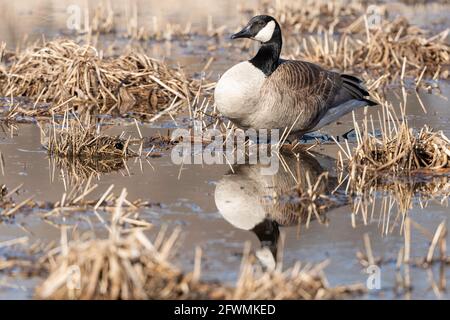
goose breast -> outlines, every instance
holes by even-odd
[[[230,119],[235,120],[245,119],[256,111],[260,96],[260,90],[266,78],[266,77],[262,71],[255,67],[249,61],[244,61],[234,66],[225,72],[217,83],[214,94],[216,104],[218,111]]]

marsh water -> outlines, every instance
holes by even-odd
[[[144,161],[130,159],[122,169],[99,175],[95,182],[99,186],[93,194],[99,196],[113,183],[115,193],[126,187],[129,200],[142,199],[151,202],[151,206],[141,209],[140,216],[155,226],[148,232],[154,235],[162,225],[170,229],[178,227],[182,230],[174,261],[183,270],[192,271],[195,247],[202,247],[202,280],[219,280],[232,284],[237,278],[244,248],[248,242],[263,264],[272,263],[274,253],[286,268],[298,261],[305,263],[316,263],[329,260],[325,273],[330,286],[366,282],[368,275],[356,256],[357,251],[364,251],[364,234],[369,234],[374,256],[383,258],[381,269],[381,288],[368,291],[361,299],[404,298],[404,294],[396,294],[396,261],[399,250],[404,244],[404,237],[401,232],[401,215],[395,203],[387,214],[379,203],[390,194],[376,194],[377,201],[367,220],[361,214],[354,216],[352,204],[344,202],[327,210],[325,221],[312,220],[308,227],[289,220],[284,211],[272,205],[261,205],[261,199],[283,182],[290,186],[295,185],[288,172],[282,168],[270,179],[261,175],[257,167],[243,166],[231,172],[229,165],[186,165],[181,168],[171,161],[171,150],[161,150],[161,156]],[[33,195],[36,201],[58,201],[69,187],[41,144],[39,127],[34,123],[19,123],[14,130],[0,130],[0,150],[4,158],[4,172],[0,172],[0,182],[11,188],[24,185],[17,198],[19,202]],[[20,43],[26,34],[30,38],[38,38],[43,34],[50,38],[64,34],[65,1],[41,1],[42,6],[36,6],[30,1],[17,1],[12,5],[1,0],[3,15],[11,17],[16,13],[25,23],[10,18],[0,20],[0,37],[11,49]],[[211,56],[214,60],[208,71],[213,80],[229,67],[253,54],[225,48],[211,51],[207,47],[216,41],[197,36],[185,41],[151,42],[141,44],[148,55],[179,63],[190,74],[200,71]],[[31,243],[38,240],[43,242],[60,241],[60,225],[77,225],[78,230],[93,230],[104,236],[105,231],[92,212],[72,212],[44,220],[40,214],[31,212],[0,223],[0,242],[26,236]],[[174,21],[193,21],[202,26],[210,14],[216,23],[230,25],[242,23],[236,14],[237,1],[214,1],[214,5],[203,6],[204,1],[185,1],[184,7],[196,7],[189,16],[180,9],[172,10],[176,1],[152,2],[141,14],[168,15]],[[450,110],[449,106],[450,84],[440,80],[441,94],[419,93],[428,111],[426,115],[414,95],[409,98],[407,110],[411,127],[419,128],[426,124],[449,135]],[[437,265],[427,269],[411,266],[412,291],[408,297],[429,299],[450,297],[445,291],[433,290],[433,286],[441,279],[449,279],[450,271]],[[333,143],[323,143],[313,149],[314,153],[300,157],[300,173],[316,177],[326,170],[335,177],[338,147]],[[408,215],[412,220],[432,233],[442,221],[447,221],[450,210],[440,199],[430,200],[425,206],[417,195],[412,200]],[[42,278],[0,274],[0,299],[32,298],[34,287]],[[189,116],[187,111],[176,114],[175,118],[163,117],[153,124],[140,123],[140,130],[144,136],[153,136],[187,124]],[[424,257],[431,241],[417,229],[412,229],[411,256]],[[127,120],[119,121],[112,119],[107,132],[113,134],[126,132],[137,136],[136,123]],[[352,129],[352,116],[348,115],[338,122],[323,129],[322,133],[337,136]],[[126,46],[129,40],[113,39],[108,35],[102,41],[120,46]],[[399,91],[395,86],[387,93],[392,101],[399,101]],[[363,110],[356,112],[357,122],[363,118]],[[435,12],[448,25],[449,17]],[[287,166],[297,166],[297,162],[287,159]],[[8,255],[8,248],[0,248],[0,254]],[[376,118],[377,110],[369,110]]]

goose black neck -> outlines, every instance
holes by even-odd
[[[277,251],[278,243],[280,235],[279,225],[277,222],[270,219],[265,219],[260,223],[253,228],[252,230],[256,235],[261,243],[261,247],[267,247],[272,253],[275,258],[277,257]]]
[[[256,55],[250,61],[253,65],[259,69],[267,76],[269,76],[275,71],[279,64],[279,59],[281,51],[282,45],[282,40],[281,31],[278,24],[275,29],[271,39],[267,42],[263,43],[260,48]]]

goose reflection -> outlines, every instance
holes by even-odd
[[[312,214],[309,206],[307,197],[298,196],[314,189],[314,194],[329,196],[338,185],[337,179],[329,174],[333,169],[334,159],[318,154],[311,154],[301,153],[296,155],[292,153],[283,153],[281,158],[284,163],[275,175],[263,175],[260,170],[262,165],[258,164],[252,165],[239,165],[233,166],[233,170],[223,176],[216,186],[214,197],[216,205],[222,217],[235,227],[239,229],[252,231],[258,238],[262,247],[255,253],[262,265],[269,269],[275,269],[278,244],[280,233],[279,227],[301,224],[318,217],[322,220],[328,210],[344,204],[343,200],[339,201],[334,197],[320,197],[319,203],[314,202],[317,214]]]

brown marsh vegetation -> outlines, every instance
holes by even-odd
[[[126,228],[118,223],[122,215],[121,207],[127,192],[123,190],[116,204],[109,229],[109,236],[105,239],[81,239],[68,241],[66,231],[62,233],[61,247],[51,250],[47,256],[50,276],[36,289],[37,298],[68,299],[313,299],[336,298],[351,294],[355,294],[365,291],[361,285],[346,286],[329,288],[323,276],[324,264],[314,266],[308,265],[302,267],[299,263],[290,270],[281,271],[280,269],[262,271],[246,253],[242,263],[240,277],[235,288],[215,282],[201,282],[201,249],[196,250],[194,271],[185,274],[170,262],[170,258],[173,254],[179,231],[175,230],[172,234],[166,235],[166,229],[161,230],[154,241],[150,241],[141,228]]]
[[[120,136],[111,136],[101,133],[101,123],[95,123],[95,119],[91,117],[87,114],[80,119],[73,113],[66,112],[61,125],[54,120],[48,127],[41,130],[41,140],[44,148],[48,151],[49,155],[67,158],[82,158],[99,159],[124,158],[138,156],[130,147],[131,137],[125,138],[123,134]]]
[[[292,56],[321,64],[328,67],[364,75],[365,79],[370,79],[376,83],[375,87],[400,79],[401,74],[417,79],[417,85],[424,76],[436,79],[445,79],[449,77],[448,65],[450,61],[450,47],[447,41],[448,30],[435,35],[430,35],[425,31],[413,26],[404,18],[400,17],[393,21],[384,21],[375,29],[369,30],[360,37],[345,33],[336,38],[326,33],[318,36],[305,37]],[[406,59],[406,65],[403,67],[403,59]]]
[[[405,110],[407,102],[405,94],[403,103],[400,107],[401,116],[399,118],[391,103],[383,101],[379,115],[381,135],[377,136],[375,132],[374,119],[366,117],[362,124],[354,123],[356,138],[356,145],[352,151],[346,143],[346,149],[340,145],[343,153],[339,152],[340,165],[343,169],[346,165],[352,177],[358,173],[368,177],[372,174],[380,174],[384,172],[396,175],[408,175],[416,173],[447,173],[450,167],[450,141],[442,131],[434,131],[427,126],[425,126],[419,130],[415,130],[409,126]]]
[[[39,256],[38,260],[13,258],[0,261],[0,271],[18,266],[47,276],[35,291],[36,298],[71,299],[311,299],[338,298],[366,292],[361,284],[338,287],[328,286],[323,270],[327,262],[316,265],[303,265],[299,263],[288,269],[267,270],[258,265],[255,258],[246,251],[242,262],[240,275],[235,286],[217,282],[201,280],[201,249],[195,251],[195,266],[192,272],[184,272],[171,261],[176,249],[179,230],[167,235],[164,228],[152,241],[144,232],[152,223],[138,218],[139,208],[153,205],[148,201],[127,201],[125,189],[118,198],[112,193],[113,184],[99,197],[90,196],[99,187],[91,182],[102,173],[125,169],[128,157],[142,158],[144,144],[152,147],[163,145],[166,151],[176,143],[165,136],[136,139],[122,135],[112,137],[103,131],[103,125],[85,114],[100,114],[124,115],[130,112],[150,117],[152,122],[182,106],[188,106],[189,115],[203,122],[213,118],[207,125],[227,130],[232,125],[222,121],[207,101],[199,102],[206,86],[202,82],[185,75],[181,69],[173,68],[142,53],[130,52],[115,56],[106,56],[92,45],[82,45],[75,41],[61,39],[36,44],[13,54],[7,51],[5,44],[0,45],[0,95],[10,98],[10,109],[4,114],[4,119],[12,119],[18,114],[39,118],[45,115],[47,122],[42,124],[42,144],[47,150],[53,164],[63,176],[65,191],[60,200],[54,203],[34,201],[32,197],[16,202],[15,196],[21,185],[9,191],[3,183],[0,188],[1,220],[12,219],[18,214],[30,212],[50,221],[56,216],[101,211],[107,218],[97,215],[109,234],[105,239],[81,235],[68,240],[67,228],[63,226],[61,246],[29,251],[31,256]],[[399,111],[383,99],[379,117],[381,135],[376,135],[373,119],[368,117],[362,123],[354,121],[357,144],[352,150],[347,142],[340,146],[339,166],[348,177],[347,196],[353,203],[352,224],[359,213],[367,221],[379,193],[389,194],[382,199],[380,217],[382,234],[389,234],[399,222],[406,243],[398,254],[398,266],[414,264],[424,267],[438,261],[448,263],[445,248],[446,225],[440,224],[434,234],[415,224],[407,214],[415,198],[427,199],[439,195],[445,200],[450,193],[449,184],[445,177],[417,182],[414,178],[449,173],[450,141],[441,131],[434,131],[426,125],[418,131],[410,127],[406,115],[406,97]],[[415,78],[415,86],[423,85],[423,79],[447,79],[450,48],[446,41],[447,31],[434,35],[413,25],[405,19],[386,20],[376,29],[368,28],[365,5],[352,1],[348,4],[308,1],[308,5],[299,6],[291,2],[278,2],[274,5],[264,4],[264,11],[277,17],[289,36],[301,31],[303,40],[287,50],[294,57],[310,60],[331,68],[364,74],[374,90],[395,79]],[[196,33],[189,23],[185,26],[168,24],[161,28],[157,17],[153,21],[153,31],[139,25],[137,7],[132,7],[127,19],[125,37],[142,41],[183,39]],[[330,178],[324,173],[313,181],[306,175],[306,184],[299,184],[291,190],[299,202],[297,207],[321,221],[324,202],[330,201],[321,188]],[[101,1],[85,33],[100,34],[117,32],[115,16],[109,1]],[[411,259],[411,226],[428,235],[430,246],[425,258]],[[369,240],[365,239],[366,253],[357,253],[362,265],[381,264],[384,259],[373,256]],[[210,37],[223,33],[226,27],[213,28],[212,18],[206,31]],[[22,240],[0,243],[0,247],[22,244]],[[409,290],[410,284],[405,273],[401,285]],[[398,208],[396,217],[388,218],[395,204]],[[27,98],[33,103],[21,103],[20,98]],[[63,115],[62,121],[55,119],[55,114]],[[439,249],[439,260],[434,256]]]
[[[18,54],[14,62],[6,69],[0,94],[7,97],[25,97],[32,98],[36,104],[40,102],[51,102],[52,106],[46,111],[47,114],[64,112],[69,105],[81,111],[87,111],[91,108],[97,108],[97,112],[105,114],[123,114],[133,110],[146,114],[152,114],[172,104],[178,106],[187,101],[191,96],[195,96],[202,86],[198,80],[189,80],[181,70],[172,69],[163,63],[142,54],[131,52],[115,58],[105,58],[94,47],[87,45],[80,45],[71,40],[56,40],[33,46]]]

